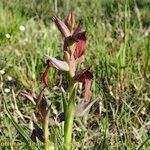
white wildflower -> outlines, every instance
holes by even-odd
[[[0,74],[2,75],[5,74],[5,70],[1,69],[3,70],[0,70]]]
[[[8,81],[12,81],[12,77],[10,76],[7,77]]]
[[[121,132],[120,135],[121,136],[125,135]]]
[[[6,38],[10,39],[8,38],[10,38],[10,34],[5,34]]]
[[[22,25],[19,27],[20,31],[24,32],[25,30],[25,26]]]
[[[5,93],[9,93],[10,91],[10,89],[9,88],[5,88],[4,91]]]

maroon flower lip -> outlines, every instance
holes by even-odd
[[[84,95],[84,101],[89,101],[91,96],[91,91],[90,90],[93,77],[93,75],[91,71],[89,71],[89,67],[88,69],[84,69],[84,70],[76,74],[76,79],[78,82],[82,82],[83,83]]]
[[[78,32],[75,36],[74,34],[75,38],[76,40],[77,38],[77,43],[76,48],[74,54],[75,59],[79,58],[84,54],[86,45],[86,37],[85,32]]]

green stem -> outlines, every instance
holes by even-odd
[[[68,104],[66,104],[66,106],[64,108],[65,115],[64,126],[64,144],[65,150],[71,150],[72,148],[72,134],[73,122],[74,118],[75,106],[75,87],[74,74],[70,69],[69,76],[69,86],[68,90],[69,88],[68,93]]]
[[[71,150],[72,146],[72,132],[73,124],[74,114],[75,108],[74,99],[70,99],[70,101],[68,105],[66,110],[65,111],[65,117],[64,132],[64,139],[65,149],[67,150]]]

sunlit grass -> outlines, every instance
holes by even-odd
[[[5,101],[8,108],[15,120],[17,120],[19,125],[26,129],[29,134],[31,134],[32,126],[31,120],[34,116],[32,106],[22,98],[20,94],[24,89],[36,94],[40,91],[41,85],[41,74],[45,66],[45,54],[57,56],[62,54],[62,49],[61,36],[51,21],[52,15],[58,15],[62,18],[73,8],[79,20],[82,19],[82,23],[87,32],[88,44],[86,53],[85,64],[91,67],[94,72],[94,79],[92,87],[93,93],[93,99],[100,97],[99,102],[94,105],[87,116],[75,120],[74,133],[73,137],[75,140],[74,146],[83,149],[137,149],[142,145],[141,150],[148,150],[150,147],[149,133],[150,125],[150,97],[149,93],[150,87],[150,57],[149,18],[149,2],[145,0],[141,1],[137,0],[137,8],[136,10],[134,1],[125,2],[97,0],[91,1],[87,0],[81,1],[82,0],[72,1],[67,0],[64,2],[55,0],[54,2],[46,0],[29,2],[28,0],[24,0],[24,2],[11,0],[2,0],[0,3],[0,70],[4,70],[4,74],[0,73],[0,144],[5,141],[10,141],[13,146],[8,145],[4,145],[2,149],[25,149],[23,140],[11,123],[4,108]],[[46,96],[52,105],[51,116],[55,116],[57,112],[61,112],[61,96],[55,92],[57,83],[59,83],[61,79],[56,71],[51,70],[49,74],[50,83],[53,88],[46,92]],[[56,139],[59,149],[62,145],[62,134],[59,129],[63,126],[60,125],[57,130],[51,129],[52,133],[56,135]],[[21,25],[25,27],[25,31],[21,31],[19,28]],[[16,148],[15,143],[19,143],[23,145],[18,147]],[[8,76],[12,77],[11,81],[8,80]],[[8,93],[5,89],[11,89]],[[9,39],[6,34],[10,35]]]

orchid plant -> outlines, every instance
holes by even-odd
[[[91,85],[93,76],[91,70],[90,72],[90,67],[81,70],[81,63],[83,63],[83,56],[85,52],[87,40],[86,42],[86,32],[81,30],[81,24],[79,23],[75,26],[75,17],[73,12],[71,12],[65,21],[60,20],[56,15],[52,18],[56,26],[63,36],[64,40],[63,50],[64,56],[62,60],[59,60],[51,56],[47,56],[47,62],[46,67],[42,75],[42,81],[44,85],[38,97],[36,98],[26,92],[23,92],[22,95],[30,100],[37,108],[36,113],[37,117],[42,125],[42,129],[34,122],[34,129],[31,136],[32,139],[35,143],[37,138],[45,144],[45,150],[55,149],[55,143],[50,140],[49,135],[50,135],[49,130],[49,126],[56,122],[49,117],[49,112],[50,108],[44,95],[44,91],[48,86],[48,73],[49,69],[54,68],[66,72],[66,76],[68,81],[68,88],[64,89],[61,85],[61,89],[63,96],[63,108],[64,112],[60,113],[57,118],[60,122],[64,121],[64,148],[67,150],[72,150],[72,135],[73,123],[74,117],[79,117],[84,115],[94,103],[96,101],[90,101],[91,95]],[[79,87],[79,83],[81,83],[83,88],[83,93],[82,102],[79,103],[77,100],[77,91]]]

